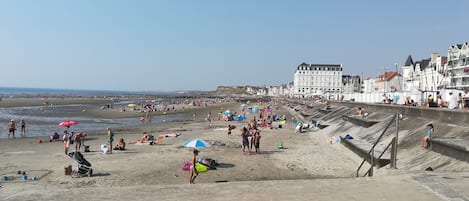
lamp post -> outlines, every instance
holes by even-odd
[[[387,67],[384,67],[384,74],[383,78],[384,84],[384,93],[386,93],[387,83],[386,79]]]

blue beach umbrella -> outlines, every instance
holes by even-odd
[[[227,110],[228,111],[224,111],[222,114],[226,116],[230,115],[233,113],[231,111]]]
[[[193,140],[189,140],[185,142],[183,146],[185,147],[200,148],[207,148],[212,146],[207,142],[203,140],[199,139],[195,139]]]

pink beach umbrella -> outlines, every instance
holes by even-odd
[[[58,126],[63,127],[68,127],[78,124],[78,122],[76,121],[70,120],[66,120],[58,124]]]

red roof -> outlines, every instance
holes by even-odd
[[[389,71],[391,72],[385,72],[387,73],[378,76],[378,80],[381,81],[387,81],[391,80],[394,76],[399,76],[397,75],[401,76],[400,75],[398,72],[394,71]]]

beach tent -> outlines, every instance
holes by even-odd
[[[258,113],[259,111],[259,107],[256,106],[252,108],[252,112],[254,113]]]
[[[235,121],[243,121],[247,119],[247,117],[240,115],[237,116],[233,118]]]
[[[232,112],[229,110],[227,110],[222,113],[224,116],[228,116],[232,115]]]

